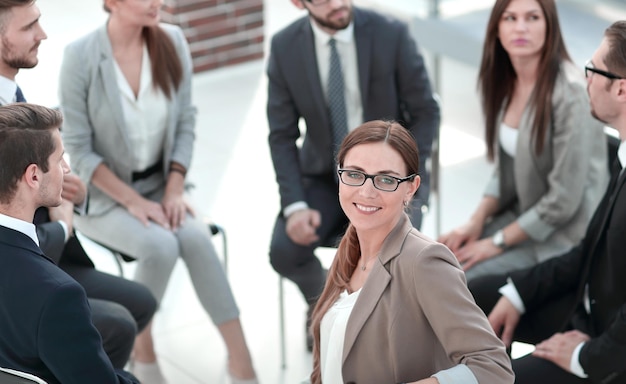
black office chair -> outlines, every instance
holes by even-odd
[[[0,383],[3,384],[47,384],[47,382],[31,374],[6,368],[0,367]]]

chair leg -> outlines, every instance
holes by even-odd
[[[284,295],[284,281],[283,277],[279,275],[279,303],[280,337],[281,363],[282,369],[286,369],[286,345],[285,322]]]
[[[122,256],[119,252],[110,249],[110,251],[113,255],[113,257],[117,265],[120,277],[124,278],[124,272],[122,264],[122,260],[123,260]]]
[[[228,274],[228,254],[227,237],[224,228],[214,223],[207,223],[208,227],[211,234],[214,235],[220,234],[222,239],[222,244],[223,266],[225,273]]]

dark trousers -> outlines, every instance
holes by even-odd
[[[314,303],[322,292],[326,275],[319,260],[315,255],[315,249],[320,246],[336,248],[348,225],[348,220],[340,206],[338,196],[338,180],[330,174],[328,177],[306,178],[304,184],[307,204],[312,209],[318,210],[321,214],[321,224],[317,231],[320,241],[309,246],[303,246],[293,243],[286,233],[286,220],[280,213],[276,220],[272,236],[269,253],[271,265],[282,276],[294,282],[300,290],[308,304]],[[422,220],[421,202],[416,198],[413,203],[413,208],[411,212],[411,221],[419,230]]]
[[[148,289],[141,284],[98,271],[91,267],[72,265],[66,265],[61,263],[60,267],[82,285],[85,290],[90,303],[93,323],[101,335],[104,349],[116,370],[124,367],[128,360],[132,351],[136,334],[143,330],[153,317],[157,307],[156,301]]]
[[[570,314],[575,298],[575,292],[571,294],[557,298],[539,307],[527,312],[522,316],[514,334],[513,340],[531,344],[536,344],[550,337],[554,334],[568,328],[567,318]],[[566,371],[549,361],[535,357],[531,355],[527,355],[512,361],[512,366],[516,377],[515,384],[541,384],[545,383],[574,384],[590,383],[590,380],[582,379]],[[506,284],[506,275],[488,275],[479,277],[469,282],[468,286],[480,308],[488,315],[502,295],[497,290]]]

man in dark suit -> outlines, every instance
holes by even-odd
[[[421,188],[412,204],[412,222],[418,229],[421,225],[422,208],[428,201],[429,174],[425,166],[440,119],[438,104],[433,95],[423,60],[405,24],[372,11],[354,7],[351,0],[291,0],[295,6],[308,12],[308,17],[301,18],[277,33],[272,40],[267,74],[269,79],[267,113],[270,131],[269,145],[279,187],[281,210],[276,221],[270,247],[270,260],[276,272],[296,283],[311,308],[323,288],[325,273],[314,252],[317,246],[335,246],[347,225],[347,219],[339,206],[335,158],[335,152],[347,132],[366,121],[377,119],[392,119],[401,122],[415,136],[420,153]],[[303,142],[299,122],[302,118],[306,126]]]
[[[135,337],[151,320],[156,309],[156,301],[148,289],[142,285],[128,280],[97,271],[78,240],[73,234],[72,223],[74,206],[85,208],[86,189],[78,177],[67,173],[64,177],[63,202],[59,207],[39,208],[36,212],[34,222],[36,226],[40,247],[46,256],[57,264],[81,284],[87,293],[92,311],[92,320],[102,337],[105,350],[115,368],[123,368],[127,362],[132,351]],[[0,105],[26,101],[24,95],[15,82],[15,77],[21,68],[32,68],[38,63],[36,46],[47,37],[39,23],[39,11],[33,0],[0,0],[0,53]]]
[[[62,123],[61,113],[52,109],[25,103],[19,103],[0,107],[0,190],[0,366],[33,374],[50,383],[135,383],[134,377],[122,371],[116,371],[104,351],[99,333],[91,322],[90,310],[84,290],[77,282],[59,268],[41,251],[32,219],[37,208],[41,206],[58,206],[62,201],[63,175],[69,173],[70,169],[63,156],[64,150],[59,129]]]
[[[568,252],[531,268],[512,273],[508,276],[487,276],[469,283],[478,304],[489,314],[489,321],[508,346],[514,340],[537,344],[533,353],[512,361],[517,383],[560,383],[626,383],[626,173],[622,170],[626,164],[626,43],[626,20],[612,24],[606,31],[601,44],[585,68],[592,112],[596,118],[617,129],[621,142],[613,168],[611,182],[590,223],[585,236],[579,245]]]

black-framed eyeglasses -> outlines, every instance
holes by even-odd
[[[399,186],[402,182],[415,180],[416,174],[413,174],[403,178],[399,178],[394,176],[383,174],[371,175],[357,170],[343,169],[338,169],[337,172],[342,183],[351,186],[362,186],[367,179],[371,179],[374,187],[379,190],[387,192],[391,192],[396,191]]]
[[[330,0],[304,0],[307,2],[315,6],[327,4],[326,3],[330,2]]]
[[[586,78],[589,78],[591,76],[590,72],[598,74],[608,78],[612,80],[620,79],[624,79],[623,77],[606,71],[595,68],[592,62],[593,61],[588,61],[584,67],[585,73]]]

